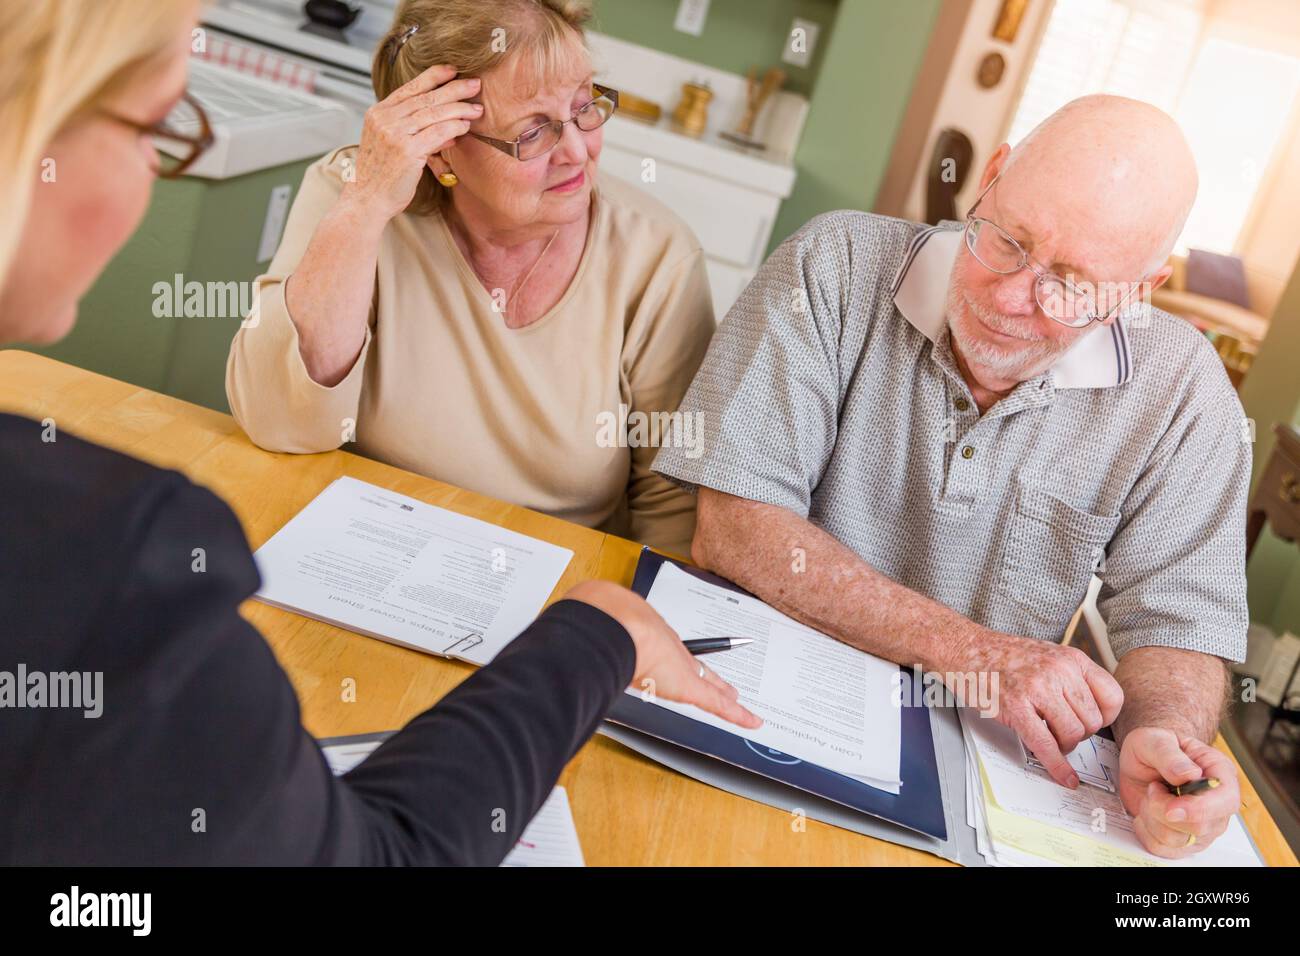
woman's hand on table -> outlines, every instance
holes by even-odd
[[[688,651],[678,635],[642,597],[627,589],[607,581],[592,580],[581,583],[570,590],[564,597],[592,605],[613,617],[628,631],[636,648],[636,667],[632,687],[643,694],[692,705],[743,727],[756,729],[762,721],[738,702],[738,691],[718,676]]]

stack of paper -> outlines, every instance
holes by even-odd
[[[1167,860],[1148,853],[1138,841],[1132,820],[1117,793],[1083,783],[1074,791],[1059,785],[1043,771],[1026,765],[1024,751],[1014,731],[968,707],[960,710],[967,755],[966,822],[976,831],[978,850],[990,864],[1001,866],[1262,866],[1260,860],[1238,816],[1233,819],[1227,831],[1208,848],[1181,860]],[[1118,780],[1119,753],[1115,742],[1095,736],[1068,756],[1077,773],[1113,782]]]
[[[713,637],[745,637],[755,642],[741,648],[707,655],[708,667],[739,690],[741,703],[765,721],[761,729],[747,731],[694,707],[645,696],[662,707],[743,736],[755,744],[863,781],[868,785],[897,795],[900,791],[901,709],[898,704],[899,667],[835,640],[792,619],[755,598],[696,578],[667,562],[660,568],[647,600],[684,640]]]
[[[584,867],[585,863],[567,795],[563,787],[556,786],[528,826],[516,846],[500,865],[504,867]],[[341,776],[362,762],[389,734],[377,734],[323,746],[322,751],[333,773]]]

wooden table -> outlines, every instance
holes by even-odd
[[[312,455],[271,454],[254,447],[230,416],[25,352],[0,350],[0,410],[40,420],[51,417],[59,429],[179,471],[225,498],[238,516],[253,549],[264,542],[338,476],[347,475],[573,549],[574,557],[551,600],[579,581],[595,577],[630,583],[639,547],[632,542],[572,524],[341,451]],[[723,792],[671,771],[599,735],[570,762],[559,781],[568,790],[585,858],[590,865],[843,865],[930,866],[951,864],[937,857],[809,820],[800,830],[789,813]],[[471,672],[470,665],[421,654],[249,600],[240,611],[264,634],[298,693],[305,727],[319,737],[396,729],[436,702]],[[1244,775],[1244,820],[1269,864],[1296,865],[1296,859]],[[356,680],[356,702],[343,702],[341,687],[345,677]]]

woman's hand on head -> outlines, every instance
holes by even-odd
[[[688,651],[678,635],[646,601],[634,592],[607,581],[590,580],[577,585],[566,594],[566,598],[590,604],[615,618],[629,633],[636,648],[636,667],[632,687],[643,694],[692,705],[745,728],[757,728],[762,721],[738,702],[738,691],[705,666],[701,677],[702,663]]]
[[[403,211],[413,197],[429,156],[442,150],[468,131],[471,121],[483,113],[481,104],[464,102],[479,93],[480,81],[475,78],[453,79],[456,70],[446,65],[436,65],[426,70],[366,111],[353,181],[345,184],[344,193],[358,203],[367,213],[387,221]]]

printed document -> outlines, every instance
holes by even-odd
[[[411,498],[346,476],[333,482],[254,554],[264,584],[255,596],[261,601],[373,637],[429,653],[485,664],[537,617],[573,556],[570,550]]]
[[[660,567],[647,599],[684,640],[722,636],[752,638],[755,643],[699,658],[739,691],[741,703],[765,721],[761,729],[744,730],[693,707],[651,697],[647,688],[629,687],[628,692],[699,721],[736,733],[755,743],[898,794],[900,786],[901,711],[898,701],[899,666],[846,645],[796,621],[755,598],[693,577],[669,562]]]

